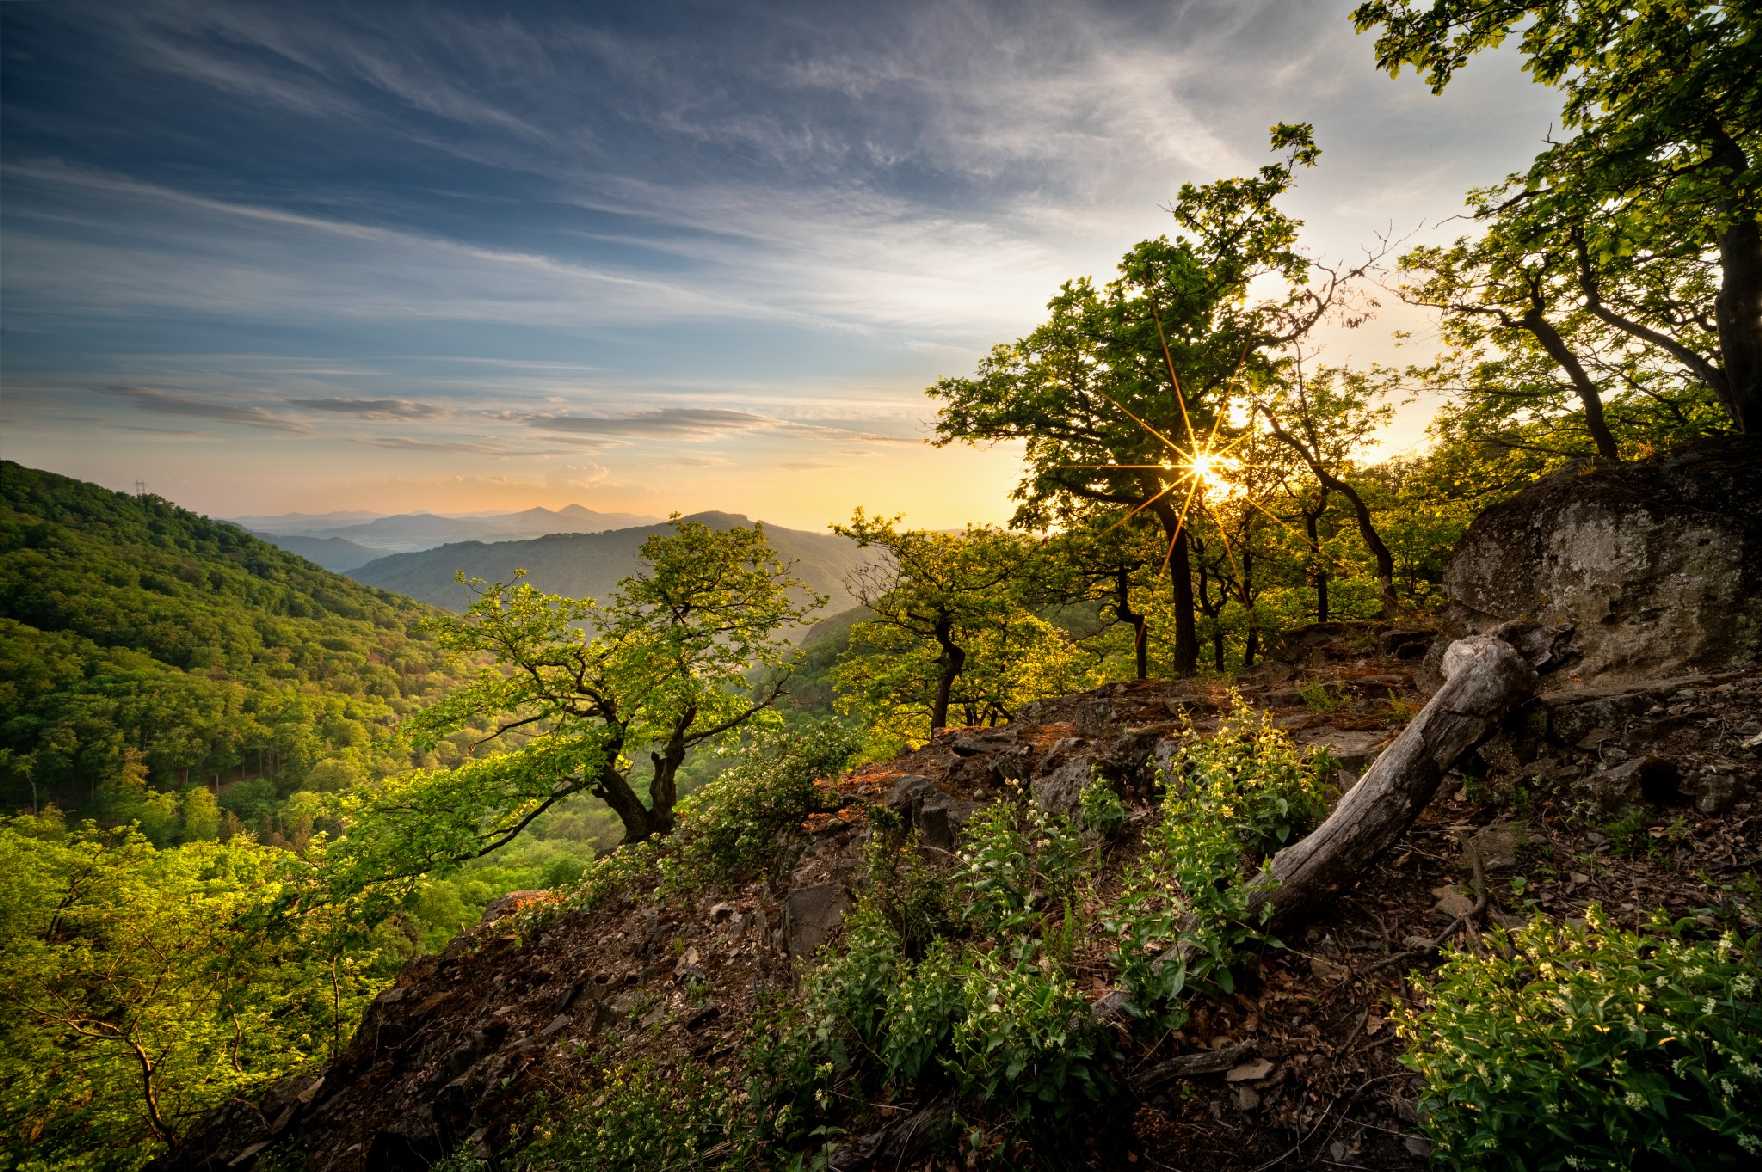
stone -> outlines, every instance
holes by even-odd
[[[1662,805],[1680,798],[1680,777],[1675,763],[1659,757],[1644,756],[1630,759],[1612,767],[1586,776],[1579,783],[1579,790],[1609,811],[1641,801]]]
[[[1698,792],[1695,798],[1695,807],[1698,812],[1709,815],[1721,813],[1735,802],[1738,792],[1737,778],[1730,772],[1718,770],[1709,770],[1702,773],[1698,781]]]
[[[1376,757],[1390,736],[1385,732],[1373,731],[1322,729],[1313,736],[1301,736],[1300,739],[1305,746],[1325,750],[1355,781]]]
[[[809,957],[824,944],[841,921],[850,901],[840,884],[820,883],[794,889],[784,898],[783,909],[786,946],[790,956]]]
[[[1471,837],[1463,853],[1463,861],[1472,866],[1472,856],[1478,852],[1483,867],[1488,870],[1504,869],[1515,865],[1521,848],[1530,838],[1529,828],[1519,821],[1499,821],[1482,828]]]
[[[1081,791],[1092,781],[1094,763],[1090,757],[1077,755],[1049,773],[1034,777],[1030,783],[1030,794],[1036,806],[1048,813],[1067,815],[1075,814],[1079,808]]]
[[[518,890],[507,893],[488,904],[479,923],[486,925],[516,912],[533,903],[549,901],[553,897],[550,892],[543,890]]]
[[[1231,1083],[1261,1081],[1265,1079],[1273,1069],[1274,1065],[1270,1060],[1262,1058],[1240,1064],[1230,1069],[1226,1074],[1226,1081]]]
[[[1437,899],[1435,910],[1453,919],[1470,914],[1474,910],[1475,900],[1455,884],[1448,884],[1434,889],[1432,893]]]
[[[1444,575],[1446,636],[1489,631],[1510,619],[1572,629],[1573,678],[1580,683],[1597,677],[1654,678],[1671,672],[1748,665],[1762,658],[1762,466],[1751,439],[1727,437],[1694,443],[1647,461],[1559,473],[1484,511],[1467,530]]]
[[[944,804],[926,804],[920,812],[918,822],[921,843],[945,851],[953,851],[956,844],[956,836],[949,807]]]

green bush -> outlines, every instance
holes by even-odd
[[[877,1045],[890,990],[897,984],[902,957],[900,936],[872,901],[863,901],[847,916],[843,951],[829,956],[808,976],[803,991],[813,1045],[842,1068],[847,1067],[863,1053],[873,1052]]]
[[[1085,857],[1080,839],[1069,819],[1047,814],[1018,796],[995,802],[975,812],[964,828],[953,885],[963,922],[1010,952],[1013,960],[1024,960],[1037,945],[1037,929],[1046,908],[1061,905],[1074,891]]]
[[[1060,1120],[1102,1098],[1107,1086],[1102,1040],[1094,1024],[1087,1000],[1066,975],[1033,967],[1010,968],[994,955],[973,950],[961,978],[961,1013],[952,1030],[952,1054],[946,1061],[960,1091],[970,1098],[1002,1110],[1024,1122]]]
[[[1127,822],[1127,813],[1124,803],[1112,783],[1101,777],[1096,777],[1079,793],[1079,821],[1083,829],[1097,835],[1103,839],[1111,839],[1119,834]]]
[[[1311,828],[1325,809],[1321,781],[1330,766],[1326,758],[1300,749],[1263,714],[1237,699],[1214,735],[1205,738],[1189,731],[1169,763],[1160,818],[1147,834],[1145,852],[1127,872],[1122,889],[1102,916],[1103,927],[1115,941],[1114,971],[1135,1010],[1173,1028],[1186,1016],[1176,1001],[1192,981],[1203,981],[1233,992],[1232,967],[1245,951],[1265,942],[1261,921],[1250,918],[1244,862],[1257,860]]]
[[[1462,1167],[1548,1170],[1645,1166],[1687,1168],[1754,1166],[1762,1151],[1762,1001],[1757,998],[1758,944],[1741,946],[1729,933],[1714,942],[1690,942],[1661,917],[1643,934],[1616,929],[1592,906],[1580,927],[1539,918],[1514,931],[1492,933],[1486,954],[1452,953],[1423,995],[1421,1009],[1404,1011],[1397,1027],[1410,1046],[1403,1061],[1425,1078],[1422,1109],[1426,1128],[1445,1160]]]
[[[817,807],[816,780],[839,771],[855,749],[854,734],[834,721],[769,729],[749,747],[747,757],[680,802],[667,867],[670,884],[685,888],[738,879],[764,870],[775,858],[781,833],[797,828]]]
[[[539,1125],[534,1142],[520,1153],[515,1165],[522,1170],[606,1168],[647,1169],[681,1169],[736,1163],[730,1135],[736,1128],[735,1101],[729,1087],[694,1063],[669,1072],[644,1061],[605,1070],[600,1085],[556,1119]]]
[[[932,944],[922,959],[903,974],[887,998],[883,1043],[878,1051],[889,1083],[903,1088],[935,1071],[935,1060],[946,1053],[956,1025],[963,1010],[963,956],[951,943],[940,939]]]

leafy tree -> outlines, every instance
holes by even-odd
[[[1130,651],[1135,679],[1145,680],[1149,673],[1148,613],[1134,606],[1135,595],[1146,587],[1145,576],[1160,570],[1165,549],[1140,518],[1124,522],[1110,511],[1092,507],[1070,510],[1060,531],[1047,538],[1024,586],[1031,601],[1038,606],[1097,608],[1103,623],[1096,635],[1120,625],[1130,632]]]
[[[1395,612],[1394,561],[1365,500],[1346,477],[1355,451],[1359,451],[1389,416],[1389,409],[1381,403],[1381,392],[1366,376],[1325,369],[1307,378],[1299,358],[1294,360],[1287,380],[1273,384],[1273,391],[1255,404],[1276,439],[1298,455],[1321,487],[1348,500],[1364,545],[1376,564],[1376,575],[1382,587],[1382,618],[1392,618]]]
[[[1518,33],[1526,68],[1537,81],[1562,91],[1568,139],[1550,143],[1530,167],[1483,202],[1484,214],[1511,226],[1525,253],[1546,246],[1580,265],[1581,292],[1591,313],[1642,342],[1666,349],[1712,386],[1740,431],[1762,432],[1762,155],[1762,94],[1755,82],[1756,48],[1762,14],[1753,3],[1711,0],[1365,0],[1352,13],[1359,31],[1377,30],[1376,62],[1394,74],[1410,63],[1436,93],[1476,54]],[[1693,327],[1699,314],[1677,296],[1679,282],[1646,270],[1680,267],[1707,252],[1719,256],[1718,290],[1712,305],[1718,356],[1701,353],[1670,328],[1670,315]],[[1614,289],[1637,288],[1624,313]]]
[[[1196,461],[1235,381],[1266,370],[1278,350],[1306,334],[1334,304],[1357,269],[1346,273],[1316,267],[1295,247],[1300,223],[1275,205],[1292,186],[1297,167],[1313,165],[1319,156],[1309,125],[1274,126],[1271,145],[1284,156],[1252,176],[1182,187],[1173,210],[1181,235],[1142,242],[1123,257],[1117,278],[1099,291],[1087,278],[1067,282],[1050,304],[1046,323],[1013,344],[995,346],[972,377],[941,379],[928,393],[939,400],[938,443],[1025,440],[1026,469],[1017,491],[1019,524],[1040,525],[1085,501],[1149,512],[1164,528],[1175,613],[1175,670],[1184,675],[1196,670],[1198,647],[1187,522]],[[1258,301],[1248,294],[1270,284],[1281,292]]]
[[[59,832],[44,819],[14,819],[0,828],[0,1009],[0,1092],[8,1104],[0,1154],[38,1167],[134,1167],[177,1139],[203,1113],[307,1066],[329,1046],[333,1055],[388,972],[375,950],[359,943],[339,953],[332,919],[320,915],[270,928],[260,912],[303,876],[294,856],[238,838],[159,850],[133,830]]]
[[[981,641],[988,641],[991,654],[983,670],[997,674],[1015,650],[1044,640],[1044,630],[1030,637],[1024,627],[1027,618],[1017,593],[1023,569],[1033,550],[1028,539],[993,528],[973,526],[961,533],[901,529],[896,519],[869,518],[859,509],[848,524],[832,528],[862,546],[883,551],[886,559],[857,571],[849,586],[871,614],[853,630],[851,648],[838,668],[841,691],[860,694],[891,709],[914,708],[927,714],[930,735],[946,727],[962,673],[982,666],[975,653]],[[1002,693],[994,691],[990,701],[996,711],[1008,710]]]
[[[1559,319],[1573,315],[1577,291],[1560,288],[1567,278],[1555,253],[1524,248],[1496,225],[1478,240],[1460,239],[1449,247],[1421,247],[1402,257],[1401,268],[1416,278],[1401,290],[1404,300],[1443,311],[1443,340],[1460,349],[1472,349],[1488,341],[1507,351],[1537,345],[1565,378],[1580,404],[1580,420],[1601,459],[1619,460],[1618,444],[1606,420],[1602,390],[1581,357],[1573,325]],[[1501,389],[1484,392],[1496,395],[1528,392]]]
[[[468,760],[457,768],[417,771],[344,799],[348,833],[330,847],[325,861],[335,890],[346,895],[395,878],[405,880],[488,854],[513,840],[540,815],[577,793],[589,793],[614,810],[629,843],[667,832],[673,827],[678,773],[690,753],[712,744],[775,705],[787,677],[780,673],[755,696],[746,682],[750,669],[785,666],[792,654],[779,632],[799,622],[819,601],[797,602],[799,584],[775,557],[760,526],[719,531],[676,519],[672,532],[654,535],[641,548],[642,571],[625,579],[608,605],[544,594],[523,583],[472,583],[479,597],[463,616],[436,619],[442,645],[484,662],[474,681],[414,721],[414,734],[425,745],[486,721],[494,728],[477,746],[499,741],[508,750]],[[651,763],[643,796],[633,757],[646,749]]]

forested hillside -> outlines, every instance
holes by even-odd
[[[131,496],[5,461],[0,472],[0,804],[28,811],[52,804],[122,822],[134,817],[161,842],[174,836],[181,819],[232,816],[266,831],[274,803],[294,790],[336,790],[396,764],[374,741],[447,681],[437,647],[419,628],[426,608],[320,569],[231,525],[206,519],[154,496]],[[195,812],[179,792],[200,785],[218,798],[219,811]]]
[[[517,567],[528,571],[528,580],[539,590],[574,597],[605,597],[636,565],[638,552],[644,541],[668,528],[663,524],[591,534],[554,534],[527,541],[461,542],[422,552],[385,557],[349,572],[350,576],[369,585],[395,591],[438,606],[462,610],[472,596],[455,578],[456,573],[492,581],[508,581]],[[764,530],[770,545],[808,589],[828,599],[821,616],[847,609],[855,602],[846,582],[854,570],[874,560],[846,538],[767,525]],[[722,512],[705,512],[688,518],[720,531],[750,525],[746,518]]]

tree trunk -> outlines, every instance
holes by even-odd
[[[1523,328],[1532,334],[1558,366],[1567,374],[1581,402],[1586,425],[1600,457],[1611,462],[1619,461],[1618,449],[1606,421],[1600,391],[1554,326],[1543,316],[1539,309],[1532,309],[1519,320]]]
[[[1736,196],[1752,165],[1744,147],[1716,122],[1710,122],[1711,159],[1727,172],[1726,190],[1733,194],[1725,210],[1731,220],[1718,240],[1722,279],[1715,301],[1715,318],[1726,384],[1721,397],[1739,431],[1752,435],[1762,435],[1762,225],[1754,211]]]
[[[1738,430],[1750,435],[1762,435],[1762,226],[1753,218],[1744,218],[1726,230],[1719,243],[1723,280],[1714,305],[1726,385],[1722,398]]]
[[[946,727],[953,684],[963,670],[966,654],[964,650],[952,642],[951,631],[947,620],[938,621],[935,633],[943,652],[939,658],[941,667],[931,713],[931,732],[932,736]]]
[[[1130,625],[1134,635],[1134,646],[1136,679],[1142,681],[1148,679],[1146,617],[1143,613],[1134,611],[1130,607],[1129,583],[1130,571],[1125,568],[1117,568],[1113,571],[1115,580],[1115,607],[1117,620]]]
[[[653,767],[648,815],[650,835],[668,833],[674,825],[674,809],[677,799],[676,775],[686,756],[685,733],[697,715],[697,708],[691,705],[675,724],[668,741],[661,752],[650,752]]]
[[[1469,751],[1493,733],[1505,716],[1534,693],[1539,677],[1529,658],[1495,635],[1466,637],[1451,644],[1442,661],[1445,682],[1390,746],[1386,748],[1316,830],[1275,855],[1269,868],[1249,884],[1247,904],[1240,919],[1247,924],[1261,922],[1262,909],[1269,909],[1267,923],[1275,924],[1358,881],[1370,865],[1403,835],[1434,796],[1444,776]],[[1185,960],[1185,945],[1176,945],[1158,958],[1159,965]],[[1096,1007],[1104,1015],[1115,1011],[1105,1002]]]
[[[1169,567],[1175,615],[1175,636],[1174,669],[1177,676],[1190,677],[1196,674],[1199,655],[1199,645],[1189,544],[1183,521],[1166,501],[1158,502],[1155,508],[1170,543]]]
[[[607,804],[619,818],[624,828],[624,843],[644,841],[657,831],[647,809],[624,777],[608,765],[602,771],[598,780],[591,788],[591,792]]]
[[[1313,513],[1303,510],[1305,530],[1311,553],[1311,565],[1316,594],[1317,623],[1328,622],[1328,576],[1321,555],[1319,532],[1320,513]]]

